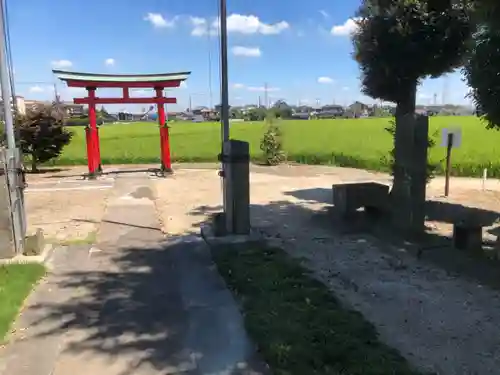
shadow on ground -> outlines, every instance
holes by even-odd
[[[402,238],[392,231],[387,221],[374,219],[366,216],[363,211],[359,211],[348,220],[340,218],[331,204],[332,200],[331,189],[317,188],[284,192],[285,196],[292,196],[300,200],[296,203],[285,200],[272,202],[266,205],[251,205],[252,224],[258,227],[273,227],[273,233],[286,232],[287,223],[298,217],[302,218],[303,222],[319,230],[317,238],[312,235],[312,241],[325,241],[322,237],[359,235],[365,237],[359,241],[370,241],[377,245],[379,249],[396,254],[401,251],[415,257],[438,266],[453,275],[459,275],[500,290],[500,262],[484,255],[488,253],[460,251],[454,248],[450,237],[428,231],[418,238],[410,240]],[[426,207],[428,220],[452,223],[463,217],[473,217],[480,221],[485,226],[492,226],[500,217],[500,213],[446,202],[428,201]],[[205,216],[221,211],[221,207],[200,206],[190,213],[196,216]],[[328,205],[322,209],[314,210],[307,207],[307,203],[318,203]],[[484,252],[493,247],[494,243],[484,240]],[[490,233],[497,235],[498,229],[492,229]]]
[[[34,306],[39,317],[35,324],[43,337],[68,333],[67,345],[61,356],[59,373],[64,373],[64,362],[75,365],[75,358],[79,358],[81,369],[75,373],[101,373],[105,369],[111,374],[181,373],[192,374],[246,374],[245,370],[235,368],[236,361],[249,364],[254,359],[245,357],[250,350],[238,310],[211,260],[210,253],[198,237],[189,232],[185,235],[167,238],[163,243],[132,247],[118,248],[93,253],[86,264],[83,259],[79,262],[78,270],[69,270],[52,276],[52,281],[60,291],[69,296],[66,300]]]

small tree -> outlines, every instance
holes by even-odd
[[[37,172],[39,164],[46,162],[60,155],[64,147],[70,143],[73,134],[64,128],[63,115],[59,109],[55,106],[42,106],[28,112],[24,115],[16,116],[16,127],[18,128],[20,140],[20,146],[23,153],[31,156],[31,172]]]
[[[268,116],[267,120],[268,127],[261,140],[260,147],[264,154],[265,162],[269,165],[277,165],[285,161],[286,156],[283,150],[282,133],[281,128],[279,124],[272,116]]]

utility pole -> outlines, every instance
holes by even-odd
[[[192,112],[192,98],[190,93],[189,96],[189,112]]]
[[[14,247],[15,253],[20,255],[24,250],[24,244],[26,231],[26,227],[23,192],[22,193],[23,186],[20,185],[19,172],[22,167],[22,158],[16,145],[13,110],[11,100],[15,102],[16,98],[13,95],[13,82],[10,69],[13,69],[8,60],[7,51],[7,36],[5,12],[5,0],[0,0],[0,82],[3,105],[7,149],[5,152],[5,161],[4,168],[8,186],[6,199],[9,201],[9,213]]]
[[[0,81],[2,97],[4,109],[4,115],[6,139],[8,149],[15,149],[16,147],[14,128],[14,124],[12,110],[10,101],[13,99],[11,90],[10,79],[8,68],[6,50],[6,34],[4,18],[5,13],[3,0],[0,0],[0,74]]]
[[[212,109],[213,107],[213,101],[212,80],[212,66],[211,45],[211,35],[210,24],[211,23],[207,22],[207,27],[208,49],[208,74],[209,96],[209,108]]]
[[[228,68],[227,24],[227,7],[226,0],[220,0],[220,49],[221,71],[221,144],[221,155],[228,157],[224,146],[230,147],[229,109]],[[230,168],[227,160],[222,160],[222,180],[223,202],[223,206],[225,218],[225,228],[227,232],[231,233],[233,229],[233,216],[234,214],[232,205],[233,197],[232,187],[228,175]]]

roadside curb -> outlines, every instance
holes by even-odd
[[[6,259],[0,259],[0,265],[20,264],[45,263],[50,259],[54,251],[55,247],[53,244],[46,244],[42,252],[38,255],[31,256],[21,255],[17,255],[12,258]]]

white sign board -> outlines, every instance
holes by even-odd
[[[457,148],[460,147],[462,140],[462,133],[460,128],[444,128],[442,129],[441,138],[441,146],[443,147],[447,147],[448,145],[448,136],[451,135],[451,139],[452,145],[453,148]]]

